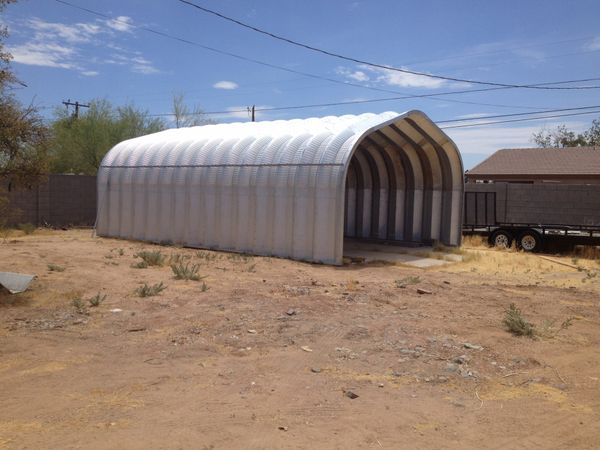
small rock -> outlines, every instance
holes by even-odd
[[[302,346],[300,347],[303,351],[307,352],[311,352],[313,351],[310,347],[306,346]]]
[[[417,293],[422,295],[425,294],[432,294],[432,291],[427,290],[423,288],[417,288]]]
[[[448,378],[444,376],[438,376],[438,378],[437,378],[439,382],[447,382],[448,380]]]
[[[444,280],[443,283],[448,285],[451,284],[450,281]]]
[[[288,431],[288,427],[286,426],[280,426],[279,425],[278,430],[284,431]]]
[[[256,334],[257,332],[257,331],[253,329],[249,329],[246,331],[250,334]]]
[[[119,313],[123,311],[122,309],[118,308],[113,308],[115,309],[111,309],[110,312],[113,313]]]
[[[314,367],[310,369],[312,371],[310,372],[317,373],[321,373],[321,369],[316,367]]]
[[[456,372],[458,369],[459,368],[457,364],[451,363],[447,363],[446,366],[446,370],[450,372]]]
[[[296,310],[294,309],[290,309],[285,313],[289,316],[292,316],[297,314]]]
[[[378,383],[378,386],[379,388],[383,388],[384,387],[384,383]]]
[[[145,326],[137,326],[139,327],[135,327],[127,329],[128,332],[139,332],[147,330]]]
[[[459,364],[463,364],[467,363],[470,359],[465,355],[460,355],[462,356],[455,357],[453,360],[453,362]]]
[[[357,394],[352,391],[348,390],[344,391],[345,396],[346,396],[351,399],[355,399],[359,397]]]
[[[483,350],[483,347],[479,345],[475,344],[472,344],[467,342],[463,344],[464,347],[468,349],[477,350]]]

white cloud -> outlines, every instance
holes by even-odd
[[[598,37],[597,37],[590,42],[589,42],[583,47],[587,50],[595,51],[596,50],[600,50],[600,36]]]
[[[336,69],[336,73],[356,81],[362,82],[369,81],[370,77],[363,71],[359,70],[354,71],[344,67],[339,67]]]
[[[236,121],[251,121],[251,112],[249,111],[247,106],[243,106],[232,106],[225,108],[228,113],[216,115],[213,115],[210,117],[216,120],[227,121],[231,121],[232,119]],[[272,118],[271,112],[267,111],[259,111],[262,109],[269,108],[272,106],[266,105],[256,105],[255,108],[256,109],[255,116],[256,120],[268,120]]]
[[[30,42],[22,45],[11,47],[9,49],[13,56],[13,61],[22,64],[49,67],[68,69],[73,69],[78,67],[72,62],[72,58],[75,53],[75,49],[51,43]]]
[[[131,70],[136,73],[145,74],[152,74],[159,73],[158,69],[154,67],[150,61],[141,56],[138,56],[130,59],[131,63]]]
[[[452,128],[443,130],[457,145],[461,153],[466,154],[491,154],[500,149],[505,148],[519,148],[534,147],[535,145],[532,140],[533,133],[538,133],[542,128],[553,129],[561,122],[554,122],[544,123],[540,121],[526,126],[485,126],[469,128]],[[583,130],[587,125],[582,122],[569,122],[564,124],[570,129],[577,131]]]
[[[101,32],[101,27],[93,23],[78,23],[71,25],[61,23],[47,22],[38,18],[34,18],[27,21],[26,26],[34,32],[34,39],[42,41],[45,40],[54,40],[59,39],[71,43],[78,43],[89,42],[91,37]]]
[[[477,118],[489,115],[492,115],[489,113],[472,113],[470,114],[466,114],[457,116],[457,119],[470,119]]]
[[[446,84],[445,80],[433,78],[425,76],[385,69],[375,68],[369,68],[370,71],[378,74],[376,80],[383,83],[391,86],[410,87],[414,87],[430,89],[438,89]]]
[[[244,119],[249,119],[250,117],[250,113],[247,109],[247,107],[241,106],[232,106],[225,109],[228,111],[230,111],[225,117]]]
[[[238,88],[238,84],[232,81],[223,80],[213,84],[213,88],[217,89],[230,90],[234,90]]]
[[[131,17],[125,16],[119,16],[115,18],[105,21],[106,25],[110,28],[117,31],[124,32],[131,32],[133,28],[133,21]]]
[[[357,69],[351,69],[344,67],[337,67],[336,73],[354,81],[364,82],[371,81],[389,86],[404,87],[411,87],[431,89],[435,89],[447,85],[447,80],[432,78],[427,76],[419,75],[387,69],[374,67],[366,65],[359,65]],[[402,69],[410,70],[403,67]]]
[[[128,67],[131,72],[147,75],[161,72],[139,52],[128,50],[117,41],[119,35],[114,31],[125,32],[131,32],[133,28],[132,19],[126,16],[120,16],[115,19],[109,20],[97,20],[93,22],[69,24],[54,22],[47,22],[38,18],[33,18],[19,23],[20,31],[16,36],[26,36],[27,40],[11,47],[10,50],[14,57],[14,62],[22,64],[74,70],[85,76],[95,76],[99,75],[98,67],[90,67],[105,64],[112,64]],[[107,55],[107,49],[113,54]]]

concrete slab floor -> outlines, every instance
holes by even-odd
[[[440,252],[435,252],[436,257],[432,259],[429,255],[434,252],[434,248],[425,246],[419,247],[407,247],[395,245],[388,245],[368,242],[344,241],[344,258],[348,258],[355,261],[369,262],[380,261],[403,264],[420,268],[427,268],[445,265],[454,262],[458,262],[462,261],[462,256],[457,254]]]

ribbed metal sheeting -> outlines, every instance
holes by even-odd
[[[399,241],[426,242],[437,240],[447,245],[460,245],[463,190],[462,162],[455,144],[422,112],[411,111],[403,114],[392,112],[283,121],[222,124],[169,130],[122,142],[113,148],[102,161],[98,176],[98,207],[96,231],[99,235],[275,256],[341,265],[344,236]]]

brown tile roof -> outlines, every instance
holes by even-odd
[[[467,172],[467,176],[474,175],[596,175],[600,176],[600,147],[570,147],[568,148],[537,148],[503,149],[497,151],[488,158]]]

